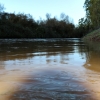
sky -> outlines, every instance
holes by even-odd
[[[78,24],[78,20],[83,17],[85,17],[85,11],[83,7],[85,0],[0,0],[0,3],[3,4],[6,9],[5,8],[5,12],[11,12],[11,13],[15,12],[16,14],[19,13],[31,14],[35,20],[37,20],[41,18],[44,19],[46,19],[46,16],[45,18],[46,13],[52,14],[51,15],[51,17],[55,17],[54,16],[58,18],[58,19],[60,18],[60,14],[63,13],[64,13],[69,16],[69,17],[73,19],[74,24]]]

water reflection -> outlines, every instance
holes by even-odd
[[[96,93],[97,91],[98,90],[93,88],[98,84],[99,85],[100,80],[98,79],[99,75],[98,76],[97,70],[99,73],[99,52],[94,52],[91,48],[87,46],[79,39],[26,39],[28,40],[20,39],[8,39],[2,40],[1,38],[0,43],[0,82],[1,80],[0,85],[1,86],[3,87],[0,87],[0,100],[10,100],[8,99],[15,100],[29,100],[33,99],[40,100],[67,100],[65,99],[72,100],[96,100],[97,96],[94,92],[91,91],[94,89]],[[93,81],[96,81],[96,83],[92,85]]]
[[[49,40],[45,40],[45,39],[43,40],[40,39],[36,40],[1,40],[0,47],[1,47],[0,50],[0,59],[8,64],[9,62],[17,64],[16,63],[16,62],[23,63],[21,62],[27,59],[27,64],[29,61],[29,64],[33,62],[37,62],[38,60],[38,62],[43,60],[44,63],[54,62],[59,63],[57,62],[62,63],[69,63],[67,62],[68,58],[68,55],[74,53],[75,51],[74,44],[75,46],[76,42],[79,42],[76,40],[72,41],[68,40],[64,39],[66,40],[57,40],[57,38],[55,42],[55,39]],[[26,63],[24,62],[23,62],[24,64]]]
[[[6,43],[4,40],[1,40],[0,47],[1,47],[0,50],[0,55],[1,59],[7,60],[22,59],[26,59],[28,57],[38,56],[47,55],[47,56],[51,55],[55,55],[59,53],[63,54],[69,52],[67,53],[73,52],[73,48],[74,49],[71,45],[74,45],[74,42],[64,41],[52,41],[54,40],[46,41],[42,40],[36,41],[32,40],[34,41],[22,40],[23,41],[19,40],[19,41],[17,40],[13,42],[12,40],[8,40]]]
[[[84,65],[85,67],[91,70],[95,71],[100,72],[100,45],[97,41],[96,43],[94,42],[90,42],[86,43],[88,44],[87,48],[86,59],[86,63]]]

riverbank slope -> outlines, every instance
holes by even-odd
[[[100,41],[100,28],[98,29],[93,31],[88,34],[82,38],[83,40],[90,41]]]

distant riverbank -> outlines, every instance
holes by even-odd
[[[88,30],[86,29],[84,29],[79,25],[76,27],[73,22],[68,19],[70,18],[66,16],[68,15],[64,15],[65,17],[60,19],[54,18],[56,17],[50,18],[47,17],[45,20],[39,19],[38,21],[34,20],[30,14],[29,15],[20,13],[20,14],[11,13],[3,12],[5,13],[0,13],[0,38],[19,38],[17,39],[22,38],[80,38],[84,36],[85,35],[87,35],[84,33],[88,33]]]

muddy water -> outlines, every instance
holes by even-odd
[[[19,40],[15,39],[6,39],[4,40],[0,40],[0,100],[100,100],[100,54],[99,49],[97,43],[93,46],[92,44],[94,43],[90,43],[89,46],[85,45],[81,40],[77,39],[29,39],[25,40],[23,39]]]

